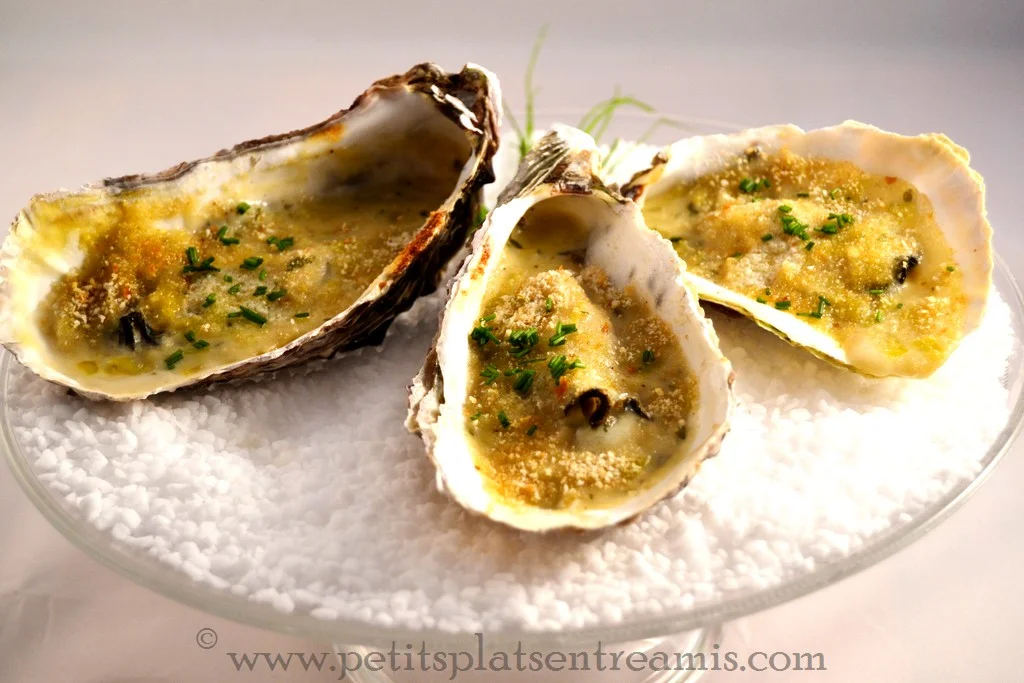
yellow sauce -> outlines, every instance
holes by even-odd
[[[630,287],[617,291],[600,268],[582,263],[588,229],[557,199],[537,204],[520,222],[500,257],[500,263],[488,283],[481,315],[471,340],[470,383],[464,418],[477,447],[479,467],[498,495],[544,508],[602,505],[651,482],[680,451],[687,435],[686,419],[699,397],[696,381],[671,330]],[[595,421],[594,402],[595,391],[607,398],[606,413]]]
[[[40,327],[66,371],[75,374],[132,375],[165,370],[187,375],[255,356],[281,346],[324,323],[351,305],[408,243],[453,190],[462,164],[458,158],[427,174],[397,174],[377,182],[368,168],[363,180],[357,168],[348,179],[313,196],[264,203],[258,195],[203,206],[201,215],[188,199],[159,199],[137,192],[126,192],[81,230],[78,246],[86,253],[82,264],[57,280],[39,309]],[[134,339],[125,339],[123,316],[139,316],[152,332],[152,342],[144,338],[140,323],[127,327]],[[74,224],[74,212],[61,219]]]
[[[648,225],[670,239],[691,272],[714,283],[802,319],[837,340],[852,365],[869,374],[925,376],[939,368],[961,339],[967,300],[954,256],[937,223],[929,200],[903,179],[868,174],[850,163],[801,157],[786,150],[769,156],[753,148],[724,170],[672,186],[648,197],[642,211]]]

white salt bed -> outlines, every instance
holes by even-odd
[[[530,536],[472,517],[434,490],[434,473],[418,439],[403,431],[407,383],[418,369],[436,329],[441,298],[433,294],[397,320],[383,345],[282,373],[266,381],[175,395],[127,405],[85,402],[13,365],[7,401],[14,432],[27,460],[56,497],[68,501],[82,525],[94,525],[118,541],[160,560],[184,582],[203,582],[215,590],[325,620],[344,618],[384,627],[437,628],[450,631],[555,630],[614,625],[628,620],[676,612],[765,589],[841,559],[977,475],[980,459],[1008,419],[1008,395],[1001,382],[1013,344],[1009,307],[995,294],[982,328],[971,334],[943,368],[927,381],[869,380],[820,362],[743,320],[712,312],[724,351],[736,366],[738,409],[723,449],[681,494],[626,526],[591,535]]]

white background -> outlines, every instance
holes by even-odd
[[[0,2],[0,215],[13,216],[32,193],[124,173],[157,170],[243,140],[307,125],[346,105],[372,80],[428,59],[452,69],[473,60],[499,73],[508,99],[522,103],[521,83],[529,46],[544,20],[552,24],[537,76],[541,109],[589,106],[617,85],[666,112],[756,124],[791,122],[808,128],[854,118],[903,133],[943,131],[972,152],[972,164],[986,177],[997,250],[1019,276],[1024,273],[1021,198],[1024,188],[1024,2],[825,2],[564,2],[228,3]],[[829,671],[800,677],[821,681],[1024,681],[1018,638],[1024,631],[1024,544],[1019,530],[1024,514],[1024,451],[1019,443],[968,505],[932,534],[885,562],[831,588],[731,625],[722,649],[824,652]],[[229,650],[321,650],[325,647],[224,622],[146,592],[86,558],[47,525],[0,467],[0,681],[258,681],[260,676],[235,674],[223,654]],[[208,653],[197,648],[194,634],[203,626],[217,629],[221,643]],[[708,674],[707,681],[761,680],[749,674]],[[318,680],[311,674],[276,676],[272,680]],[[793,680],[798,674],[778,674],[764,679]]]

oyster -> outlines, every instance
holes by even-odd
[[[202,160],[180,164],[161,173],[108,179],[80,190],[37,195],[17,216],[0,254],[0,339],[21,362],[42,377],[94,398],[129,400],[196,384],[246,377],[381,340],[390,322],[419,296],[434,290],[446,262],[461,248],[477,213],[480,187],[493,179],[491,160],[497,146],[500,94],[496,78],[484,69],[468,64],[460,73],[447,73],[429,63],[372,84],[349,108],[303,130],[243,143]]]
[[[988,297],[992,271],[991,228],[986,219],[983,180],[969,166],[969,154],[944,135],[901,136],[853,121],[807,132],[789,124],[682,140],[657,154],[651,168],[639,172],[622,190],[641,205],[647,224],[672,241],[687,266],[687,277],[702,298],[739,311],[770,331],[828,361],[869,376],[926,377],[942,365],[966,334],[979,325]]]
[[[732,369],[718,348],[717,336],[682,277],[684,267],[667,243],[645,227],[637,206],[603,187],[595,174],[596,150],[592,138],[578,130],[556,126],[527,157],[473,241],[472,251],[454,280],[433,349],[411,387],[408,428],[421,437],[437,470],[437,485],[465,508],[522,530],[594,529],[626,521],[686,485],[704,459],[716,454],[728,429],[732,400]]]

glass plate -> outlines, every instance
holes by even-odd
[[[7,399],[12,355],[5,353],[0,368],[0,396],[4,400],[0,420],[0,449],[24,492],[55,528],[87,554],[135,582],[175,600],[232,620],[326,642],[388,647],[392,641],[407,638],[429,641],[432,647],[459,646],[465,637],[431,629],[412,632],[379,627],[353,620],[324,621],[305,615],[284,614],[269,606],[192,582],[187,576],[144,554],[130,549],[82,519],[64,500],[36,477],[12,431]],[[1014,348],[1003,382],[1009,391],[1010,419],[981,460],[977,477],[950,491],[911,520],[876,535],[850,556],[817,565],[813,571],[769,588],[714,603],[651,617],[638,617],[610,627],[571,630],[549,633],[488,632],[489,646],[499,647],[521,641],[524,647],[583,647],[596,641],[625,642],[690,631],[743,616],[792,600],[834,583],[885,559],[931,530],[967,500],[991,471],[1019,433],[1024,415],[1024,344]],[[1024,338],[1024,300],[1006,264],[997,255],[993,283],[1011,309],[1013,329],[1018,340]],[[735,131],[739,126],[701,119],[681,118],[659,125],[651,142],[662,144],[685,135]],[[610,132],[628,139],[640,137],[661,119],[646,115],[618,116]],[[578,110],[549,111],[541,118],[545,124],[560,120],[575,125],[583,112]]]

